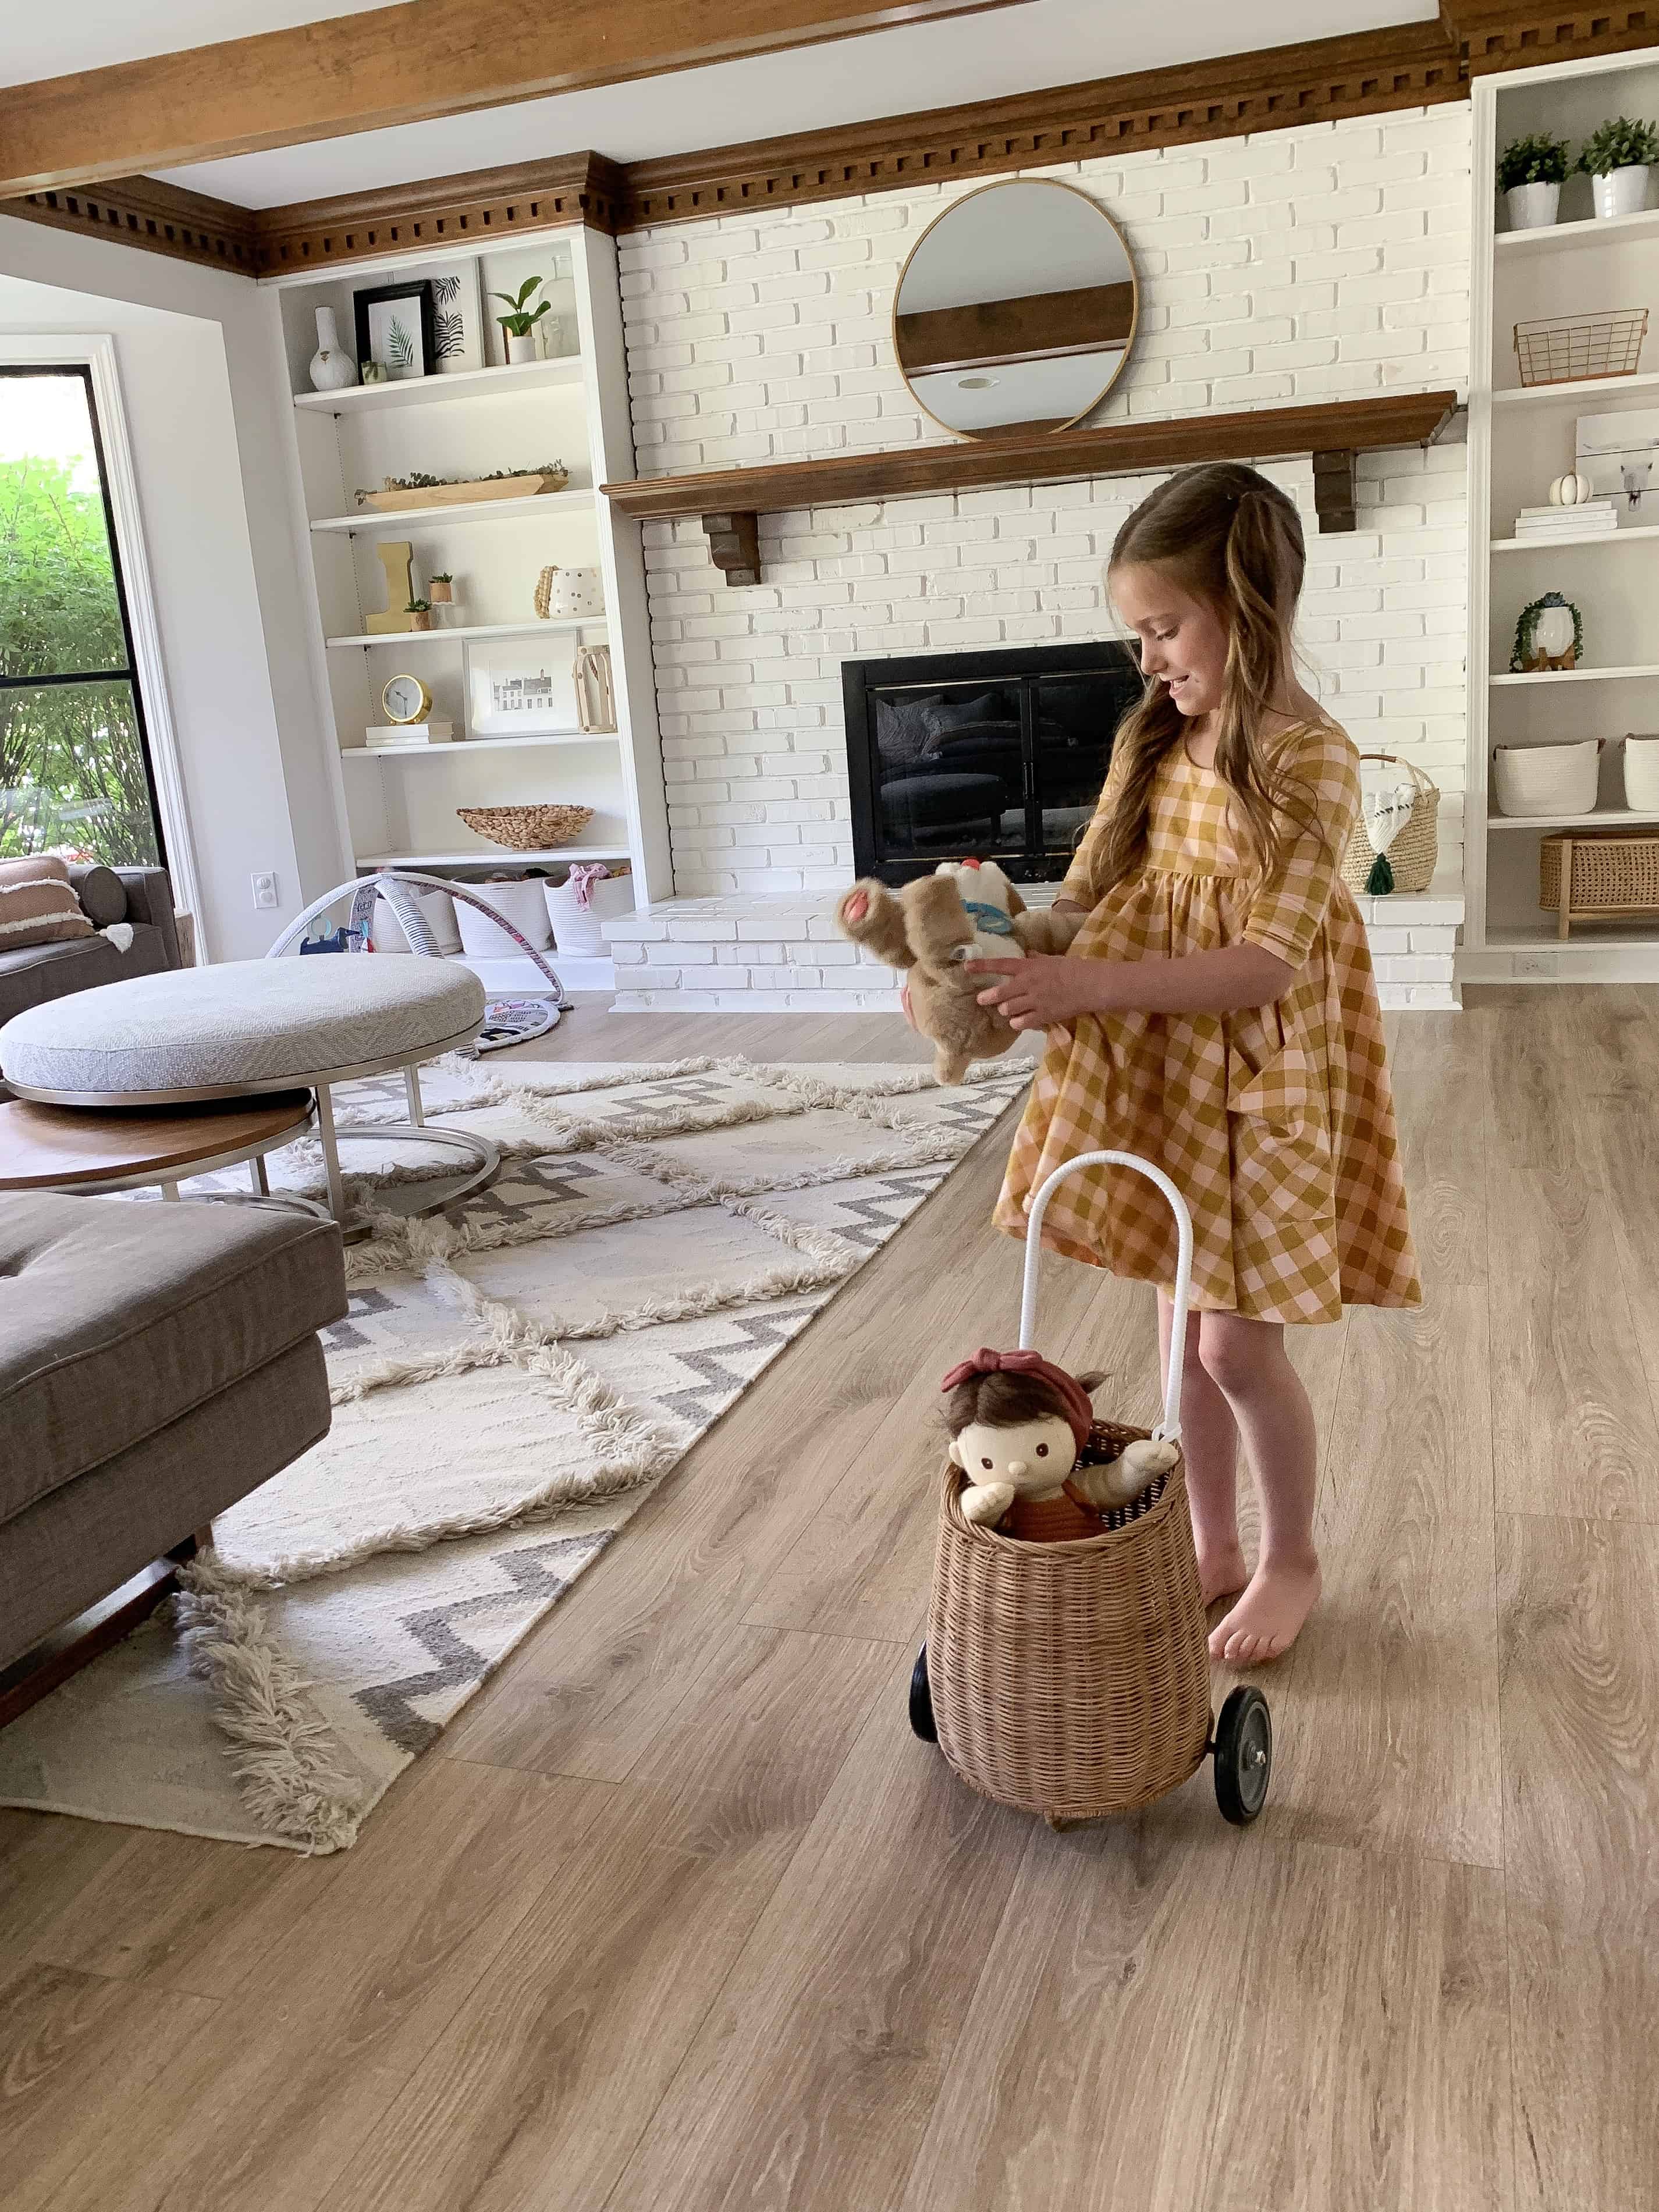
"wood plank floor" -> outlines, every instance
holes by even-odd
[[[1138,1818],[1059,1835],[972,1797],[906,1729],[903,1697],[931,1571],[937,1375],[964,1346],[1013,1334],[1019,1255],[986,1225],[1008,1132],[994,1135],[723,1420],[371,1820],[356,1851],[323,1861],[0,1811],[0,2203],[14,2212],[1659,2212],[1659,989],[1474,993],[1468,1011],[1391,1022],[1404,1141],[1429,1301],[1414,1316],[1360,1312],[1292,1346],[1320,1419],[1326,1601],[1289,1661],[1261,1674],[1273,1704],[1279,1766],[1267,1814],[1243,1834],[1219,1821],[1207,1771]],[[806,1059],[915,1057],[895,1018],[617,1018],[583,1006],[533,1057],[649,1060],[710,1050]],[[1041,1340],[1059,1357],[1113,1369],[1134,1410],[1156,1396],[1148,1295],[1057,1261],[1044,1276]]]

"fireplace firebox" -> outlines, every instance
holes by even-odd
[[[1103,784],[1118,723],[1143,690],[1135,658],[1120,641],[1093,641],[1074,645],[844,662],[842,671],[856,872],[896,884],[930,872],[943,860],[994,857],[1016,882],[1039,883],[1062,879]]]

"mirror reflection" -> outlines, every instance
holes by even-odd
[[[902,271],[895,305],[895,343],[900,367],[915,398],[945,428],[983,437],[1066,428],[1097,405],[1121,371],[1133,340],[1138,305],[1134,271],[1121,232],[1098,204],[1070,185],[1049,179],[1015,179],[975,190],[945,210],[920,238]]]

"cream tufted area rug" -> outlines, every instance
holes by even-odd
[[[453,1169],[406,1144],[376,1158],[372,1124],[404,1113],[401,1078],[340,1091],[355,1196],[374,1212],[375,1234],[347,1253],[350,1316],[325,1334],[336,1401],[330,1437],[221,1518],[185,1596],[0,1735],[0,1803],[319,1852],[349,1846],[368,1812],[726,1408],[921,1203],[1023,1089],[1030,1070],[992,1062],[965,1088],[944,1091],[920,1069],[696,1060],[655,1066],[441,1063],[422,1076],[428,1110],[493,1139],[507,1162],[496,1186],[448,1215],[412,1221],[395,1210],[401,1188]],[[272,1187],[319,1192],[321,1163],[312,1143],[272,1158]]]

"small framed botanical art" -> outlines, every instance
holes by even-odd
[[[469,259],[432,271],[429,277],[434,304],[435,368],[441,374],[481,368],[486,365],[478,261]]]
[[[434,371],[438,358],[433,287],[428,279],[357,291],[353,294],[358,363],[373,361],[384,365],[392,380],[420,378]]]
[[[467,646],[469,727],[474,735],[503,737],[575,733],[580,729],[573,670],[561,653],[502,645],[481,648]]]

